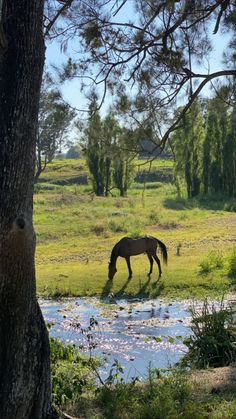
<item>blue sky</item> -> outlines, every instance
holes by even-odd
[[[198,71],[206,73],[209,70],[212,72],[218,71],[224,69],[224,65],[222,63],[222,54],[227,44],[229,38],[229,34],[223,36],[218,33],[212,37],[214,41],[213,46],[213,51],[212,51],[208,70],[207,66],[200,66]],[[65,99],[73,106],[80,109],[86,109],[86,101],[83,95],[80,91],[80,81],[77,79],[71,82],[66,82],[61,88]],[[50,68],[50,64],[54,64],[59,65],[66,61],[66,55],[61,51],[60,46],[57,41],[53,41],[47,45],[46,56],[46,64],[47,68]],[[131,17],[134,15],[131,8],[132,2],[128,2],[129,6],[124,15],[123,11],[120,16],[120,20],[125,21],[129,20],[129,12]],[[203,94],[210,95],[210,86],[206,86],[205,91],[203,91]]]

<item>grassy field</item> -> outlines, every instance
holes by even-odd
[[[109,198],[97,197],[92,193],[90,185],[80,185],[73,183],[73,177],[86,176],[87,170],[83,160],[64,160],[54,162],[48,167],[42,178],[42,183],[36,185],[34,218],[37,240],[36,264],[38,293],[45,296],[68,295],[82,296],[107,294],[141,296],[168,296],[172,298],[209,295],[232,291],[234,279],[228,277],[228,256],[236,244],[236,213],[228,211],[235,203],[227,202],[219,197],[197,200],[189,200],[177,197],[174,184],[152,182],[144,184],[134,183],[127,198],[121,198],[114,192]],[[164,267],[162,279],[157,282],[157,268],[154,264],[154,272],[151,278],[146,277],[150,266],[146,255],[142,255],[132,258],[133,277],[129,282],[126,264],[123,259],[118,259],[117,267],[118,271],[112,283],[107,280],[107,270],[111,249],[118,240],[125,235],[133,236],[148,234],[157,237],[167,245],[169,256],[168,266]],[[172,162],[155,161],[151,170],[172,170]],[[215,261],[209,269],[205,269],[206,264],[211,265],[211,260]],[[180,247],[180,256],[177,255],[177,247]],[[217,265],[216,260],[223,262]]]

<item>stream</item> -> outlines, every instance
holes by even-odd
[[[149,300],[118,300],[108,304],[103,304],[98,298],[72,298],[57,301],[53,300],[40,300],[39,302],[46,322],[51,324],[50,336],[59,337],[62,341],[76,345],[81,352],[88,353],[92,349],[92,354],[104,358],[105,362],[100,369],[102,379],[106,379],[115,359],[124,367],[124,380],[128,381],[135,378],[144,379],[148,376],[149,367],[160,369],[172,366],[179,361],[186,351],[186,347],[183,343],[183,338],[191,334],[190,324],[191,318],[189,309],[192,304],[189,300],[167,302],[161,299]],[[91,330],[87,329],[91,326]]]

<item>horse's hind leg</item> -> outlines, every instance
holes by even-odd
[[[129,273],[129,275],[128,279],[131,279],[132,277],[132,271],[130,261],[130,257],[125,257]]]
[[[156,254],[154,255],[153,256],[153,257],[155,260],[158,266],[159,270],[159,279],[161,276],[162,272],[161,267],[160,260],[157,256]]]
[[[148,258],[150,262],[150,270],[148,274],[149,277],[152,273],[153,267],[153,259],[151,255],[147,253]]]

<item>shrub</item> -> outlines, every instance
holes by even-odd
[[[122,232],[126,232],[128,231],[125,225],[124,225],[125,223],[121,220],[117,221],[113,220],[111,220],[108,222],[108,226],[109,230],[113,232],[113,233]]]
[[[64,405],[68,400],[75,401],[80,396],[83,391],[94,387],[94,383],[92,376],[88,358],[80,355],[74,345],[65,345],[58,339],[54,338],[50,338],[51,362],[52,383],[53,401],[57,406]]]
[[[60,190],[60,187],[54,184],[46,183],[35,183],[34,186],[34,192],[35,194],[46,191],[51,191]]]
[[[228,202],[230,203],[226,203],[223,208],[225,210],[223,211],[232,212],[236,212],[236,203],[234,202]]]
[[[91,227],[91,231],[97,235],[98,236],[103,235],[105,232],[105,227],[102,223],[98,223],[96,224]]]
[[[139,237],[143,235],[143,234],[142,230],[138,227],[134,228],[130,231],[130,232],[129,236],[132,237]]]
[[[225,366],[236,361],[236,332],[234,322],[233,312],[230,308],[225,308],[222,300],[219,310],[216,309],[214,303],[210,306],[206,298],[204,302],[201,314],[198,314],[195,309],[192,309],[192,322],[191,329],[193,333],[189,338],[185,339],[184,343],[188,348],[188,352],[182,360],[182,364],[191,367],[204,368]]]
[[[151,212],[149,215],[149,220],[151,224],[158,224],[160,222],[160,218],[156,212]]]
[[[218,269],[222,269],[223,267],[223,257],[221,253],[216,251],[213,251],[208,254],[207,258],[200,262],[199,267],[199,274],[204,275],[206,275],[211,272]]]
[[[99,389],[98,396],[103,412],[103,418],[132,419],[144,419],[185,418],[189,418],[189,411],[191,411],[191,418],[193,419],[202,417],[201,406],[195,403],[192,396],[191,386],[187,381],[185,376],[180,374],[172,375],[168,377],[162,376],[158,379],[153,377],[149,373],[149,379],[143,386],[134,382],[128,384],[120,383],[107,389],[103,387]]]

